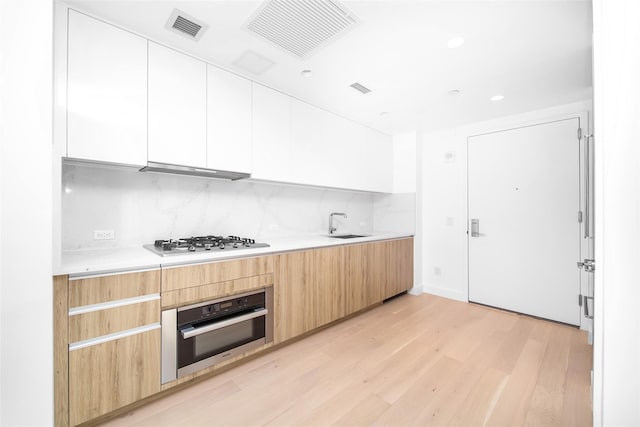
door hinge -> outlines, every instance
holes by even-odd
[[[583,303],[583,296],[584,295],[580,294],[578,296],[579,298],[578,299],[579,307],[582,307]]]
[[[578,223],[582,223],[583,221],[583,213],[582,211],[578,211]]]
[[[578,140],[581,140],[582,138],[582,129],[580,128],[577,129],[577,134]]]
[[[587,272],[591,272],[591,273],[595,272],[595,261],[592,259],[583,259],[585,260],[581,262],[577,262],[577,268],[582,269]]]

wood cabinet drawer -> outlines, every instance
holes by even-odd
[[[250,258],[216,262],[182,267],[162,268],[162,292],[165,292],[239,279],[273,273],[273,258],[269,256],[262,257]]]
[[[69,420],[71,425],[76,425],[112,411],[160,391],[160,348],[161,332],[159,328],[150,331],[129,336],[95,345],[69,351]]]
[[[69,308],[89,305],[124,299],[131,298],[143,295],[156,294],[160,293],[160,280],[161,274],[159,269],[155,270],[142,271],[124,274],[118,274],[93,277],[69,279]]]
[[[138,327],[160,322],[160,300],[158,296],[157,299],[149,301],[108,308],[75,314],[71,310],[69,318],[69,342],[72,343],[102,336]]]
[[[262,275],[222,282],[165,292],[162,295],[162,309],[169,308],[187,304],[191,304],[214,299],[274,285],[273,284],[273,274],[270,273]]]

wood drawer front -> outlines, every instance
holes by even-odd
[[[160,391],[160,351],[161,330],[157,329],[96,345],[74,350],[69,353],[69,391],[70,425],[76,425],[112,411],[156,393]]]
[[[248,258],[229,261],[224,261],[181,267],[162,269],[162,292],[165,292],[228,281],[232,280],[273,273],[273,257],[269,256],[264,257]]]
[[[69,342],[72,343],[102,336],[138,327],[160,322],[160,298],[146,302],[127,305],[84,313],[69,316]]]
[[[273,285],[273,274],[265,274],[263,275],[228,281],[165,292],[162,295],[162,307],[163,309],[215,299],[235,294],[267,287]]]
[[[137,272],[76,279],[69,279],[69,308],[101,303],[151,294],[156,294],[160,292],[160,280],[161,274],[159,269],[155,270]]]

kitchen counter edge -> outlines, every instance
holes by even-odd
[[[140,246],[136,247],[71,251],[63,252],[61,266],[54,271],[54,276],[61,275],[68,275],[72,277],[118,273],[204,263],[218,261],[270,255],[286,252],[336,246],[356,244],[413,237],[411,233],[378,233],[368,236],[344,240],[320,235],[300,237],[282,237],[268,239],[271,247],[228,252],[205,252],[180,255],[160,256]]]

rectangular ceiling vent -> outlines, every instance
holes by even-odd
[[[165,27],[170,30],[177,33],[194,40],[199,40],[208,27],[204,22],[200,21],[177,9],[174,9]]]
[[[283,0],[271,0],[264,3],[249,20],[245,25],[246,29],[300,59],[306,59],[323,47],[336,40],[352,29],[358,23],[358,19],[343,6],[334,0],[307,0],[303,1]]]
[[[356,82],[350,85],[350,86],[363,94],[366,94],[372,91],[368,88],[359,83]]]

